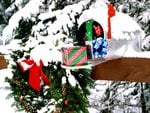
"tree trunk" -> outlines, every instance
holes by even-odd
[[[142,113],[147,113],[146,106],[145,97],[144,99],[144,94],[143,83],[140,83],[141,88],[141,92],[140,99],[141,103]]]

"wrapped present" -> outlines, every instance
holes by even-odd
[[[4,56],[0,55],[0,69],[6,69],[8,64],[7,64],[6,60]]]
[[[93,21],[90,20],[86,22],[86,34],[85,32],[87,39],[87,40],[91,41],[93,38],[93,26],[92,28],[93,24]]]
[[[101,37],[100,37],[96,39],[91,41],[87,41],[87,43],[86,43],[88,47],[87,51],[88,50],[87,54],[88,52],[88,58],[91,59],[92,58],[93,59],[100,58],[104,58],[106,56],[107,52],[108,48],[107,50],[108,46],[108,42],[106,41],[107,40]]]
[[[67,66],[78,66],[87,65],[88,64],[87,59],[87,47],[85,46],[76,46],[74,47],[62,48],[62,54],[63,60],[63,64]]]
[[[82,24],[81,25],[79,28],[79,35],[78,39],[80,42],[79,43],[87,41],[91,41],[95,39],[100,37],[104,37],[104,31],[102,26],[101,25],[101,24],[94,20],[88,20],[86,21]]]

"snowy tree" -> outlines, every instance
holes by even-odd
[[[2,5],[2,10],[5,11],[6,20],[4,19],[8,25],[7,25],[3,31],[3,37],[5,40],[6,48],[8,49],[6,57],[9,57],[9,61],[13,70],[13,74],[12,78],[6,78],[6,81],[10,84],[12,91],[8,97],[14,97],[15,101],[13,105],[17,107],[20,111],[37,112],[41,113],[46,112],[52,112],[56,111],[69,112],[71,110],[78,113],[82,111],[84,113],[88,112],[89,104],[87,100],[87,95],[89,94],[87,86],[91,85],[93,82],[89,77],[89,70],[80,71],[82,70],[72,71],[71,74],[75,76],[70,79],[67,78],[65,70],[61,68],[59,61],[61,60],[60,53],[59,49],[63,46],[72,46],[78,36],[77,30],[84,20],[85,21],[89,16],[90,20],[93,13],[94,17],[101,21],[104,25],[104,29],[107,29],[107,21],[105,21],[107,18],[107,5],[108,1],[106,0],[101,1],[97,0],[19,0],[21,1],[15,0],[11,1],[11,5],[9,0],[2,0],[9,3]],[[149,111],[149,84],[147,83],[139,84],[141,83],[117,82],[113,82],[105,81],[104,84],[101,80],[100,82],[95,84],[95,89],[91,89],[92,94],[89,98],[90,104],[91,107],[97,109],[95,112],[100,111],[104,113],[113,112],[138,112],[135,110],[144,110]],[[21,76],[24,75],[28,75],[28,73],[22,73],[18,66],[17,61],[22,58],[29,58],[31,57],[38,63],[40,58],[43,60],[44,68],[45,72],[52,81],[51,89],[50,90],[45,86],[42,85],[42,91],[40,94],[31,89],[28,85],[27,80],[27,76]],[[142,1],[128,0],[119,0],[114,3],[117,10],[124,13],[128,14],[141,25],[147,36],[149,35],[149,26],[147,26],[149,22],[149,1],[147,0]],[[139,30],[138,33],[141,33],[142,31],[138,25],[133,22],[133,19],[130,24],[137,25],[130,28],[137,28],[130,32],[125,34],[116,32],[118,37],[112,36],[119,40],[122,38],[126,40],[128,37],[127,44],[133,37],[137,42],[135,30]],[[149,38],[145,38],[143,42],[144,49],[149,50],[150,45]],[[101,17],[100,17],[98,13],[106,15]],[[66,84],[61,85],[64,80]],[[114,40],[114,45],[118,41]],[[84,17],[84,14],[87,14],[87,17]],[[82,16],[84,18],[82,22],[79,20],[82,20]],[[120,48],[121,43],[117,45]],[[124,17],[129,18],[126,14]],[[89,11],[91,13],[86,13]],[[125,41],[123,40],[120,41],[123,42]],[[114,21],[116,22],[121,20]],[[120,51],[117,52],[120,54]],[[98,15],[94,15],[96,13]],[[120,17],[116,17],[117,19]],[[113,29],[114,31],[117,29]]]
[[[81,10],[77,11],[73,8],[72,15],[69,14],[71,6],[67,9],[63,8],[62,11],[49,9],[49,10],[53,11],[53,15],[49,16],[45,15],[47,16],[43,20],[43,16],[48,10],[40,7],[44,7],[43,1],[37,2],[37,0],[33,0],[28,3],[22,10],[17,11],[14,15],[18,17],[16,21],[16,25],[13,26],[12,21],[13,23],[14,16],[10,18],[8,26],[5,28],[4,33],[7,39],[5,44],[11,43],[8,46],[12,44],[16,40],[18,48],[10,48],[10,58],[11,58],[10,62],[12,62],[11,67],[13,69],[12,74],[13,74],[12,78],[6,77],[6,81],[10,84],[12,92],[8,96],[7,98],[14,97],[14,101],[13,106],[15,106],[17,111],[23,111],[32,113],[43,112],[59,112],[57,111],[64,112],[73,112],[77,113],[81,112],[88,113],[89,102],[86,96],[90,94],[88,90],[89,86],[92,86],[93,82],[88,75],[90,74],[90,70],[84,70],[71,71],[71,75],[67,75],[67,72],[61,66],[60,59],[60,51],[56,48],[60,49],[60,46],[68,44],[70,40],[72,42],[71,38],[72,34],[68,32],[71,30],[75,21],[71,21],[70,19],[75,19],[74,16],[80,14],[82,10],[86,10],[81,6]],[[43,71],[47,76],[51,83],[50,87],[46,87],[46,85],[43,78],[43,85],[41,82],[41,88],[40,92],[35,90],[28,86],[28,79],[30,79],[30,70],[24,73],[23,73],[19,67],[20,63],[18,64],[19,60],[24,58],[29,60],[33,59],[36,67],[42,59],[43,68],[42,66]],[[27,6],[33,7],[34,3],[39,3],[36,11],[32,12],[27,8]],[[24,11],[28,14],[27,15],[21,14],[20,16],[20,11]],[[61,22],[62,17],[68,20],[67,22]],[[9,35],[5,32],[8,30],[10,31]],[[9,29],[9,25],[12,25],[12,29]],[[88,2],[86,2],[83,5],[87,6]],[[23,9],[28,9],[29,12],[25,10]],[[57,58],[53,57],[57,55]],[[78,5],[82,4],[82,2]],[[42,10],[46,10],[45,12]],[[48,12],[49,14],[52,12]],[[57,50],[51,50],[56,49]],[[76,106],[73,105],[76,104]]]
[[[0,24],[8,23],[7,22],[5,14],[5,10],[11,5],[11,0],[2,0],[0,3],[0,13],[1,11],[0,16],[1,21]]]

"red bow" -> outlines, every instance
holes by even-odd
[[[93,26],[97,36],[101,35],[102,31],[100,27],[101,26],[94,26],[96,25]]]
[[[111,39],[111,23],[110,18],[114,16],[115,16],[115,9],[112,4],[108,4],[108,29],[107,38],[110,39]]]
[[[49,86],[50,85],[50,81],[49,80],[44,73],[42,69],[43,64],[41,60],[39,62],[39,66],[31,59],[29,58],[27,58],[23,60],[18,62],[18,63],[22,70],[24,72],[28,70],[29,70],[29,81],[28,81],[30,86],[34,89],[39,92],[40,90],[40,79],[42,79],[45,84]]]

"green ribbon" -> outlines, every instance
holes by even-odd
[[[86,22],[86,36],[88,41],[91,41],[93,38],[93,26],[92,28],[93,24],[93,21],[90,20]]]

